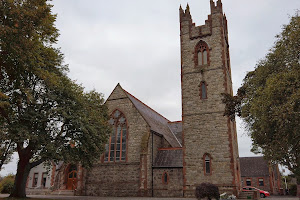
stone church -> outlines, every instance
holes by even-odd
[[[194,197],[195,187],[203,182],[209,182],[217,185],[222,192],[237,194],[241,188],[241,181],[236,126],[228,117],[223,116],[225,106],[222,102],[221,93],[232,93],[232,86],[228,34],[226,17],[223,13],[221,0],[216,1],[210,0],[211,13],[203,26],[196,26],[191,17],[189,6],[184,10],[180,7],[179,11],[180,19],[181,74],[182,116],[182,121],[170,121],[128,92],[118,83],[106,101],[111,117],[109,122],[113,128],[105,152],[94,167],[88,171],[79,166],[73,166],[62,164],[54,166],[51,181],[56,189],[76,189],[76,194],[100,196],[142,196],[171,197]]]

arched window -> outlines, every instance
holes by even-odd
[[[127,124],[126,119],[123,113],[118,110],[115,110],[112,114],[110,119],[109,122],[112,126],[112,131],[111,135],[109,139],[109,144],[106,144],[105,149],[106,149],[104,157],[104,161],[109,162],[115,162],[126,161],[127,137]]]
[[[201,41],[196,45],[195,50],[195,55],[194,60],[196,68],[198,66],[209,65],[209,50],[208,45],[203,41]]]
[[[207,86],[206,82],[202,81],[200,84],[200,99],[207,99]]]
[[[167,172],[164,172],[162,176],[162,180],[163,184],[168,184],[169,180],[169,176]]]
[[[204,154],[203,158],[204,160],[204,171],[205,175],[211,175],[212,170],[211,167],[211,156],[208,154]]]

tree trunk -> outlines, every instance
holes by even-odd
[[[31,156],[29,155],[19,154],[19,159],[17,169],[17,173],[15,179],[14,185],[11,195],[10,193],[10,197],[25,198],[26,196],[26,190],[25,192],[26,186],[27,178],[29,174],[31,168],[30,163],[29,161]]]
[[[296,176],[297,186],[297,195],[296,195],[300,200],[300,177],[299,172]],[[300,171],[300,170],[299,169],[299,171]]]

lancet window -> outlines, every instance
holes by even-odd
[[[115,162],[126,161],[127,145],[127,123],[126,119],[124,115],[121,111],[117,110],[115,110],[112,114],[110,119],[109,122],[110,123],[112,127],[112,131],[109,139],[109,143],[105,145],[105,150],[104,161],[107,162]]]
[[[200,84],[200,99],[207,99],[207,86],[206,82],[202,81]]]
[[[209,154],[204,154],[203,158],[204,160],[204,173],[207,175],[211,175],[212,170],[211,167],[211,158]]]
[[[195,64],[196,68],[198,66],[208,65],[209,63],[209,50],[208,45],[203,41],[201,41],[196,45],[195,50]]]

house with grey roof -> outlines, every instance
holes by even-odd
[[[263,158],[265,157],[240,157],[240,159],[241,175],[243,188],[245,186],[251,186],[270,192],[270,194],[278,194],[280,193],[281,183],[281,175],[277,164],[272,164],[268,161]]]

